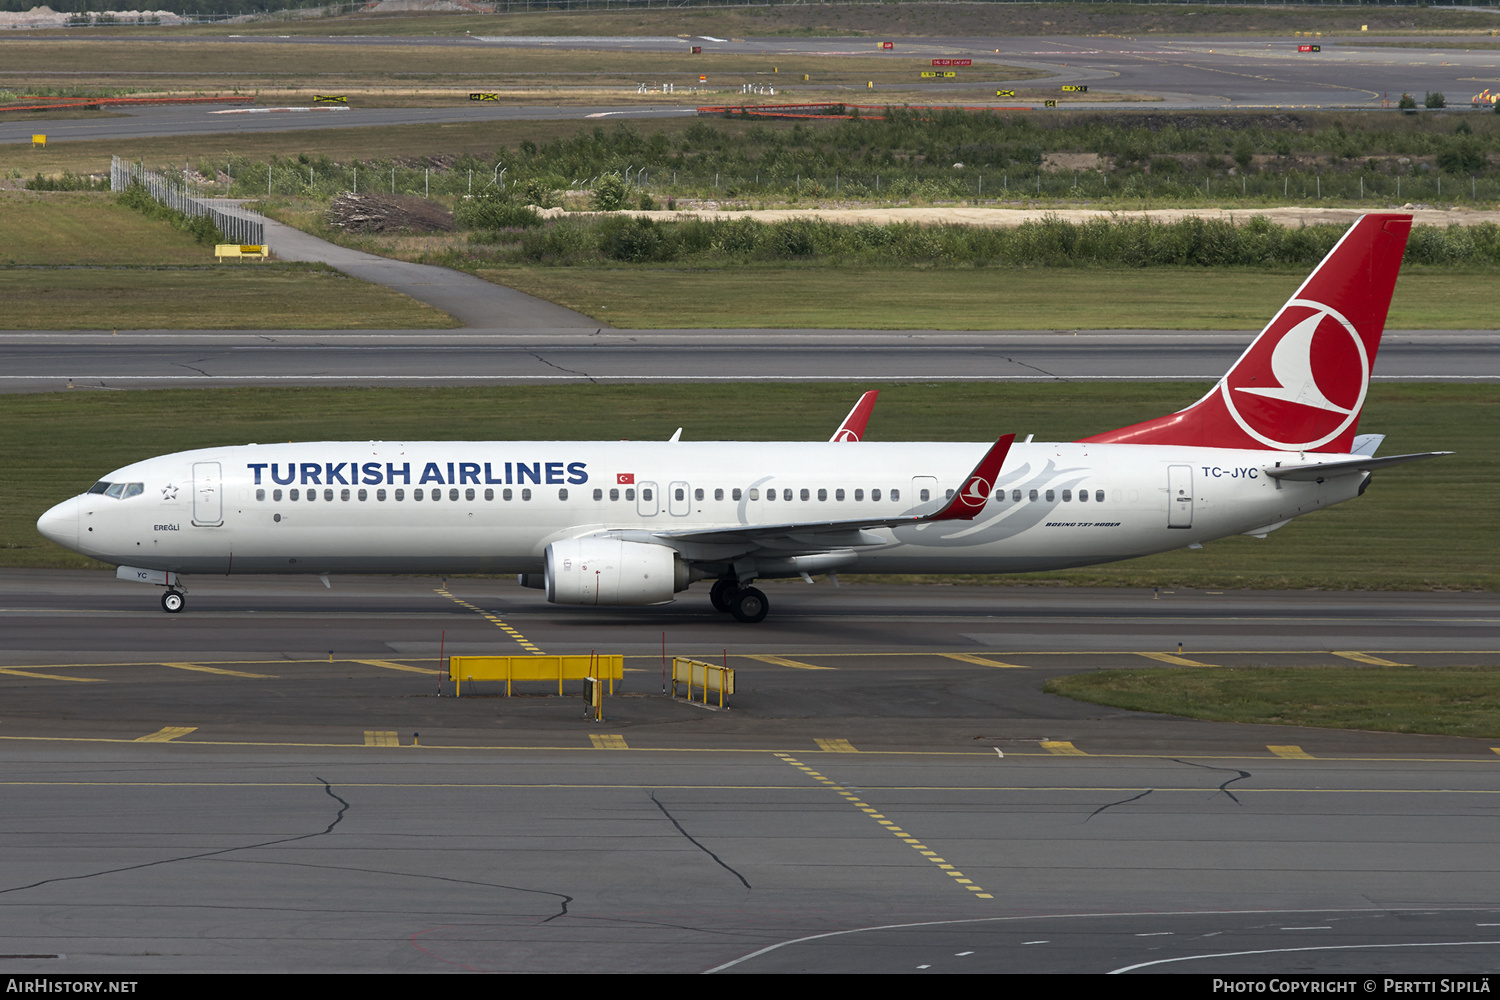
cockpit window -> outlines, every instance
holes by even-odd
[[[144,483],[131,483],[127,485],[123,497],[127,498],[139,495],[144,492]]]
[[[112,483],[101,482],[88,492],[93,493],[101,492],[107,497],[119,499],[137,496],[144,492],[144,483]],[[105,487],[101,491],[100,487]]]
[[[117,499],[121,497],[125,488],[126,484],[122,483],[116,483],[109,486],[105,492],[106,496]]]
[[[108,481],[99,481],[86,492],[89,494],[105,494],[111,485]]]

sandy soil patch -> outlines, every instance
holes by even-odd
[[[625,213],[665,221],[690,218],[713,219],[751,218],[764,223],[811,218],[842,224],[886,224],[902,222],[920,224],[959,224],[1007,228],[1054,218],[1076,223],[1098,218],[1149,219],[1165,224],[1186,218],[1225,219],[1241,224],[1258,215],[1285,226],[1352,222],[1367,211],[1362,209],[1293,207],[1246,209],[1199,208],[1132,210],[1071,209],[1067,208],[1019,209],[957,206],[780,209],[776,210],[724,210],[713,201],[672,211],[632,211]],[[1409,205],[1403,206],[1372,206],[1368,211],[1407,211],[1414,215],[1416,224],[1437,225],[1474,225],[1485,222],[1500,223],[1500,210],[1444,209]],[[562,209],[540,210],[544,216],[553,217],[569,214]]]

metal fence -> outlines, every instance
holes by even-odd
[[[112,155],[111,170],[111,191],[122,192],[133,183],[139,184],[156,200],[168,207],[191,217],[206,216],[214,223],[230,242],[245,245],[264,245],[264,223],[245,217],[231,201],[225,199],[203,198],[192,192],[186,181],[144,168],[143,164],[128,161]]]

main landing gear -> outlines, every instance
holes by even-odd
[[[183,609],[185,602],[184,594],[178,590],[168,588],[161,597],[161,604],[164,611],[168,613],[178,613]]]
[[[756,623],[761,621],[768,615],[769,603],[763,592],[753,587],[740,587],[735,579],[729,578],[720,578],[713,586],[710,592],[710,600],[715,609],[732,615],[736,620],[747,623]]]

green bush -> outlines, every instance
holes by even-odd
[[[77,175],[65,170],[60,177],[45,177],[39,172],[25,184],[26,190],[71,191],[101,191],[110,189],[110,181],[106,176],[96,179],[86,175]]]
[[[193,236],[198,243],[208,245],[226,242],[226,238],[208,216],[189,216],[170,208],[155,200],[140,183],[132,183],[117,199],[120,204],[140,212],[150,218],[166,222],[174,227]]]
[[[625,205],[626,188],[622,177],[616,173],[610,173],[599,177],[594,186],[592,196],[592,207],[597,211],[617,211]]]
[[[509,196],[491,188],[471,198],[459,202],[454,209],[454,218],[459,228],[470,230],[490,230],[533,227],[541,223],[541,216],[529,206],[516,204]]]
[[[1485,169],[1487,162],[1486,156],[1474,143],[1465,141],[1456,143],[1438,154],[1435,161],[1438,168],[1450,174],[1468,174],[1477,173]]]
[[[1427,109],[1443,109],[1446,105],[1445,95],[1440,92],[1427,92],[1425,96],[1424,104]]]

